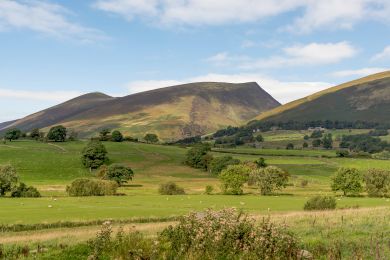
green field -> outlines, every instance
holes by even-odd
[[[10,163],[16,167],[22,182],[35,186],[42,192],[43,198],[0,198],[0,226],[24,225],[33,227],[37,224],[53,224],[52,230],[47,232],[63,243],[67,240],[55,228],[58,223],[74,223],[81,226],[85,223],[110,219],[116,221],[146,221],[158,222],[193,211],[201,211],[208,208],[217,209],[228,207],[235,207],[255,216],[271,215],[278,221],[288,214],[293,214],[293,224],[291,228],[307,243],[323,239],[323,235],[314,234],[314,229],[304,229],[312,220],[313,216],[303,212],[303,206],[309,197],[318,194],[334,194],[330,188],[330,176],[340,167],[354,167],[364,171],[370,168],[390,169],[390,161],[369,159],[335,158],[335,150],[305,150],[259,149],[244,147],[228,149],[213,149],[212,155],[216,157],[229,155],[244,161],[253,161],[263,156],[268,164],[278,166],[289,172],[291,176],[288,187],[274,196],[260,196],[257,188],[245,186],[243,196],[220,195],[220,182],[217,177],[205,172],[185,166],[183,162],[187,149],[174,146],[154,145],[127,142],[119,143],[108,142],[104,143],[109,153],[110,163],[125,163],[132,167],[136,177],[118,190],[125,196],[89,197],[68,197],[64,189],[73,179],[81,177],[95,178],[94,173],[83,167],[80,160],[81,151],[87,142],[82,141],[50,144],[31,141],[16,141],[0,145],[0,164]],[[359,208],[363,210],[376,207],[383,207],[388,212],[390,200],[382,198],[369,198],[364,195],[356,198],[337,197],[338,208]],[[174,181],[185,189],[187,195],[173,196],[158,195],[158,186],[165,181]],[[63,230],[70,236],[77,236],[78,232],[83,232],[78,241],[92,237],[91,231],[98,228],[91,226],[88,228],[68,228]],[[15,243],[18,239],[18,233],[6,230],[0,243]],[[27,241],[30,237],[46,231],[32,231],[20,232],[20,243]],[[214,195],[204,195],[205,185],[213,185]],[[355,240],[363,223],[351,231]],[[361,223],[372,222],[368,213]],[[54,241],[51,236],[45,240],[44,235],[38,241]],[[301,187],[301,180],[308,180],[307,187]],[[372,227],[365,230],[365,234],[378,229]],[[329,221],[336,221],[329,212]],[[155,232],[155,223],[148,232]],[[327,233],[329,237],[336,237],[335,233]],[[325,229],[326,223],[322,223],[321,229]]]

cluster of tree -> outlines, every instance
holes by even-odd
[[[77,140],[78,134],[76,131],[68,131],[67,128],[61,125],[59,125],[51,128],[47,134],[47,135],[39,129],[37,128],[33,129],[28,133],[24,133],[20,130],[15,128],[14,129],[10,129],[5,133],[4,138],[6,140],[10,141],[17,140],[21,138],[29,138],[34,140],[59,142],[72,141]]]
[[[387,136],[388,134],[388,130],[386,129],[373,129],[375,130],[371,130],[368,134],[368,135],[373,136]]]
[[[389,147],[388,143],[386,141],[382,141],[380,138],[371,136],[367,134],[359,134],[357,135],[344,135],[340,143],[340,148],[346,148],[350,150],[350,151],[357,152],[361,151],[369,153],[376,153],[380,152]]]
[[[307,148],[309,146],[307,142],[308,141],[313,138],[312,142],[312,146],[317,148],[318,147],[322,147],[326,149],[331,149],[333,146],[333,141],[332,134],[330,133],[324,134],[324,131],[318,130],[316,130],[312,132],[310,136],[309,135],[305,135],[304,138],[303,148]]]
[[[125,141],[134,142],[139,142],[138,138],[134,138],[129,136],[124,136],[120,131],[116,130],[112,131],[112,132],[108,129],[104,129],[99,132],[99,137],[97,138],[93,138],[93,140],[106,141],[121,142]],[[159,140],[157,135],[153,134],[147,133],[144,137],[145,142],[150,143],[157,143]]]
[[[11,197],[39,197],[41,196],[39,192],[36,188],[32,186],[28,186],[25,184],[21,182],[19,182],[19,177],[16,170],[13,166],[9,165],[0,165],[0,196],[4,196],[9,192]]]
[[[363,174],[356,169],[352,168],[340,168],[332,177],[331,187],[333,191],[339,191],[343,192],[343,195],[348,196],[352,195],[355,196],[360,194],[364,190],[372,197],[390,197],[390,171],[386,170],[378,169],[370,169]],[[363,182],[365,185],[364,187]]]
[[[176,141],[172,143],[168,143],[171,144],[188,145],[189,145],[201,143],[201,136],[195,136],[193,137],[187,137]]]

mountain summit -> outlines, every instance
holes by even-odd
[[[96,135],[98,131],[105,128],[112,129],[117,129],[128,135],[135,137],[142,137],[148,132],[158,134],[163,140],[173,140],[191,136],[206,134],[228,125],[240,125],[260,113],[281,105],[255,82],[237,84],[212,82],[201,82],[167,87],[116,98],[100,93],[92,93],[81,96],[18,120],[2,125],[2,130],[13,128],[18,128],[24,131],[28,131],[34,128],[48,128],[54,125],[61,124],[75,131],[79,132],[80,136],[85,137]]]

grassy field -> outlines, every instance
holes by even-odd
[[[46,223],[50,229],[20,232],[4,231],[0,242],[5,244],[32,243],[27,237],[43,235],[38,240],[47,244],[67,241],[64,237],[80,236],[74,241],[82,241],[93,235],[99,226],[93,226],[92,222],[105,220],[122,221],[125,225],[139,227],[146,232],[154,233],[166,226],[165,221],[192,211],[200,211],[208,208],[219,209],[227,207],[234,207],[256,216],[270,215],[277,221],[282,221],[285,215],[291,222],[291,229],[299,235],[307,245],[312,245],[327,237],[333,239],[353,234],[351,238],[354,242],[380,231],[380,226],[363,227],[363,223],[374,223],[367,212],[371,211],[380,212],[374,208],[382,209],[385,220],[389,215],[390,199],[358,197],[353,198],[337,197],[338,208],[359,208],[360,212],[365,212],[358,222],[354,223],[350,214],[351,224],[345,226],[342,236],[338,236],[335,228],[327,229],[323,219],[317,223],[322,231],[318,233],[308,227],[308,223],[312,223],[314,215],[302,212],[303,206],[309,197],[318,194],[334,194],[330,189],[330,176],[340,167],[354,167],[364,171],[372,167],[390,169],[390,161],[369,159],[335,158],[335,150],[304,150],[258,149],[243,147],[231,149],[214,149],[212,153],[214,157],[230,155],[243,161],[253,161],[263,156],[268,164],[278,166],[289,172],[291,176],[289,186],[276,196],[261,196],[255,187],[244,187],[245,195],[239,196],[220,195],[218,178],[206,172],[190,168],[183,164],[186,149],[173,146],[149,145],[138,143],[105,143],[111,163],[124,163],[130,165],[135,173],[135,179],[118,190],[126,196],[88,197],[78,198],[66,196],[65,188],[73,179],[81,177],[94,178],[94,172],[91,173],[81,165],[80,152],[86,143],[82,141],[52,144],[29,141],[18,141],[0,145],[0,164],[10,163],[16,167],[22,181],[39,189],[44,197],[36,199],[21,198],[17,199],[7,198],[0,198],[0,226],[9,227],[17,225],[32,226]],[[158,186],[165,181],[173,181],[184,188],[187,194],[179,196],[168,196],[158,195]],[[340,224],[339,214],[332,217],[332,213],[324,213],[331,223]],[[75,223],[75,228],[63,227],[64,233],[58,232],[58,223]],[[214,195],[204,195],[205,185],[213,185]],[[306,187],[301,186],[302,180],[309,180]],[[148,225],[135,222],[153,221]]]

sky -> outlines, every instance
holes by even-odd
[[[120,96],[166,86],[197,81],[250,82],[255,81],[279,101],[285,103],[340,83],[389,69],[390,65],[390,0],[82,0],[0,0],[0,122],[19,118],[85,93],[98,91],[115,96]]]

